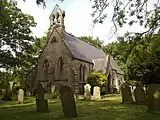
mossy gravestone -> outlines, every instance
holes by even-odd
[[[24,90],[23,89],[19,89],[18,94],[18,103],[23,104],[24,102]]]
[[[137,85],[135,90],[134,91],[134,95],[136,104],[146,104],[145,93],[145,92],[143,88],[143,86],[139,85]]]
[[[88,84],[87,83],[84,87],[84,100],[91,100],[91,86]]]
[[[157,83],[153,84],[149,84],[148,93],[148,112],[156,114],[160,114],[160,84],[155,84]]]
[[[44,95],[46,92],[43,88],[41,83],[38,83],[37,85],[36,92],[37,96],[36,100],[36,104],[37,112],[45,112],[43,113],[48,112],[49,112],[48,105],[48,101],[44,99]]]
[[[122,102],[123,103],[128,104],[133,103],[132,92],[131,94],[131,89],[127,83],[124,83],[122,84],[120,90],[121,88]]]
[[[93,89],[93,93],[92,100],[100,100],[101,99],[100,92],[100,87],[99,86],[95,86]]]
[[[61,99],[63,111],[64,116],[69,117],[76,117],[79,115],[77,113],[75,101],[73,92],[71,88],[67,86],[61,86],[60,89]]]

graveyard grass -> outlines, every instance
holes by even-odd
[[[79,115],[77,118],[69,118],[69,119],[74,120],[158,120],[160,119],[160,115],[153,115],[148,113],[147,111],[147,107],[143,105],[139,105],[127,104],[125,105],[121,104],[121,97],[118,95],[107,95],[100,101],[87,101],[89,102],[80,99],[76,101],[77,106],[77,110]],[[15,100],[2,104],[1,102],[0,107],[0,120],[69,120],[63,116],[63,114],[61,104],[62,103],[58,100],[50,100],[49,102],[49,106],[50,112],[48,113],[37,113],[35,104],[34,100],[35,99],[30,97],[30,98],[25,99],[25,103],[23,104],[17,104]]]

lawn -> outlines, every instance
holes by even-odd
[[[118,95],[108,95],[100,101],[92,101],[86,102],[88,101],[78,100],[76,101],[77,105],[77,108],[79,116],[76,118],[65,118],[63,115],[62,110],[61,103],[59,100],[55,100],[49,101],[49,106],[50,112],[48,113],[38,113],[37,114],[35,105],[34,100],[33,98],[28,98],[26,99],[26,103],[22,105],[18,104],[17,105],[15,101],[4,103],[5,104],[0,104],[0,120],[69,120],[67,119],[76,120],[160,120],[160,115],[154,115],[147,113],[147,107],[142,105],[126,105],[120,104],[121,102],[121,97]]]

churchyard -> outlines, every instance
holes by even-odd
[[[82,97],[78,100],[76,101],[78,114],[79,116],[75,118],[70,118],[72,120],[95,120],[99,119],[102,120],[158,120],[160,119],[160,115],[153,115],[147,112],[147,106],[143,105],[125,104],[121,104],[121,96],[119,95],[107,95],[99,101],[85,101],[81,99]],[[36,112],[36,107],[35,102],[33,97],[29,97],[25,100],[24,104],[17,104],[15,100],[11,102],[7,102],[3,104],[0,105],[0,120],[12,120],[10,119],[19,120],[67,120],[68,118],[64,117],[63,114],[62,110],[61,103],[58,99],[53,100],[49,100],[49,113],[40,113]]]
[[[69,24],[65,26],[65,16],[72,15],[69,11],[61,10],[57,3],[50,15],[45,19],[49,19],[49,28],[42,37],[35,36],[31,28],[37,26],[33,16],[22,12],[18,7],[16,1],[12,0],[1,0],[0,3],[0,120],[160,120],[160,41],[160,17],[159,13],[160,9],[160,4],[159,0],[156,3],[150,3],[151,0],[143,1],[138,0],[126,2],[119,0],[113,0],[113,11],[108,13],[113,13],[112,20],[115,29],[115,33],[119,33],[121,28],[127,23],[131,29],[135,29],[137,31],[129,31],[127,27],[125,35],[116,36],[115,42],[105,44],[99,35],[95,39],[93,36],[74,36],[71,31],[66,29],[67,26],[73,26],[81,31],[85,31],[83,21],[77,22],[80,17],[84,20],[85,17],[74,11],[78,16],[68,17],[74,19],[74,21],[67,20]],[[110,2],[101,0],[94,0],[92,8],[93,12],[92,17],[97,19],[93,19],[93,27],[98,23],[103,23],[105,18],[107,18],[107,14],[103,14],[104,10],[110,6]],[[146,29],[138,32],[137,29],[130,27],[135,23]],[[45,8],[45,0],[36,0],[37,5],[43,2]],[[147,9],[148,3],[153,4],[153,10]],[[43,26],[47,26],[44,19],[41,19]],[[98,30],[101,32],[109,28],[108,24],[104,29]],[[40,19],[46,17],[40,12]],[[79,8],[74,6],[75,10]],[[84,5],[77,4],[81,7]],[[84,12],[90,11],[86,9]],[[37,32],[41,28],[37,28]],[[78,24],[82,26],[77,27]]]
[[[84,87],[84,95],[74,95],[70,87],[62,86],[60,90],[60,96],[56,98],[53,98],[53,93],[46,93],[40,84],[37,85],[37,91],[38,96],[34,97],[24,96],[26,97],[20,97],[24,94],[20,88],[19,92],[17,96],[12,97],[12,101],[1,101],[0,106],[0,120],[10,120],[14,118],[14,120],[65,120],[69,119],[76,120],[90,120],[88,119],[97,120],[97,119],[104,120],[132,120],[160,120],[160,115],[156,114],[152,114],[152,113],[148,111],[151,107],[151,111],[156,111],[156,109],[158,113],[159,108],[159,102],[155,101],[152,98],[153,103],[149,106],[147,101],[147,97],[142,96],[147,94],[146,93],[141,86],[137,86],[137,88],[131,89],[125,82],[121,87],[121,94],[108,94],[101,96],[98,86],[94,87],[93,95],[90,94],[90,85],[86,84]],[[155,107],[155,103],[158,107]]]

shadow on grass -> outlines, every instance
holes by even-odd
[[[23,107],[21,108],[32,106],[36,104],[35,102],[29,103],[30,102],[26,102],[23,104],[16,103],[14,100],[12,104],[10,101],[8,105],[7,101],[5,104],[1,105],[0,104],[0,109],[4,109],[15,108],[20,108]],[[60,102],[58,101],[49,101],[49,104]]]
[[[114,100],[108,100],[92,101],[78,100],[76,101],[78,114],[79,116],[75,118],[67,118],[63,116],[62,108],[61,103],[62,102],[58,101],[49,102],[49,113],[40,113],[36,112],[36,108],[35,105],[31,105],[23,107],[17,106],[18,107],[0,109],[0,120],[12,120],[14,117],[14,120],[69,120],[95,120],[158,120],[160,119],[160,115],[153,115],[148,113],[147,111],[147,107],[143,105],[127,104],[119,104],[122,102],[118,99],[119,100],[112,99]]]

